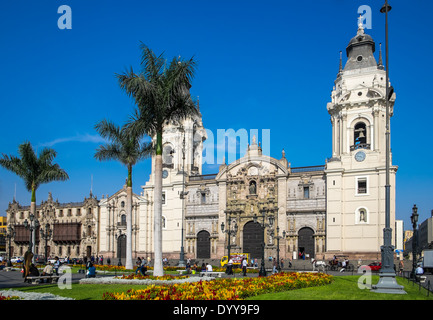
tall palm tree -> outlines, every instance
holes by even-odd
[[[133,269],[132,254],[132,168],[137,162],[151,156],[151,144],[142,142],[142,134],[138,134],[134,131],[125,126],[121,127],[117,126],[111,122],[106,120],[102,120],[94,127],[103,138],[111,140],[111,143],[99,146],[94,156],[94,157],[100,161],[109,160],[118,160],[127,167],[128,173],[126,187],[127,197],[126,206],[127,210],[126,219],[126,258],[125,269]]]
[[[6,169],[13,172],[22,178],[24,181],[26,189],[31,193],[31,200],[30,213],[35,215],[36,211],[36,191],[41,184],[48,183],[54,181],[64,181],[69,179],[68,174],[57,164],[53,164],[52,162],[57,155],[55,150],[48,148],[43,148],[38,157],[30,143],[31,142],[25,142],[18,146],[19,157],[2,154],[2,158],[0,158],[0,165]],[[36,244],[33,238],[33,246]],[[35,248],[31,248],[32,253]]]
[[[166,122],[179,121],[198,113],[196,105],[192,99],[189,92],[196,65],[195,59],[184,60],[179,57],[172,59],[168,66],[162,54],[158,56],[145,45],[141,43],[142,57],[141,63],[142,71],[137,74],[132,68],[124,73],[117,75],[121,87],[133,99],[137,107],[129,122],[129,126],[134,130],[141,133],[145,132],[152,138],[154,146],[155,156],[154,223],[154,249],[155,253],[154,270],[154,276],[163,276],[162,253],[162,153],[163,129]]]

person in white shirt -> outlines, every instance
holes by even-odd
[[[242,261],[242,264],[243,276],[246,276],[247,268],[247,263],[248,265],[247,261],[248,260],[244,258]]]
[[[207,264],[206,269],[207,272],[212,272],[213,270],[211,265],[209,264]]]
[[[233,274],[233,262],[232,258],[230,258],[228,264],[228,272],[226,272],[230,275]]]

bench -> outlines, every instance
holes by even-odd
[[[226,272],[215,272],[205,271],[201,271],[200,273],[200,277],[204,275],[208,276],[209,275],[217,275],[220,279],[221,277],[221,275]]]
[[[57,282],[60,276],[56,275],[48,275],[44,276],[29,276],[25,279],[30,283],[37,284],[41,282],[41,280],[48,280],[47,283]]]

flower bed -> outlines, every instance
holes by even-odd
[[[7,300],[17,300],[21,299],[20,297],[16,296],[5,296],[1,294],[0,295],[0,301]]]
[[[130,274],[128,275],[123,275],[119,277],[115,277],[118,279],[135,280],[159,280],[168,281],[172,280],[185,279],[189,277],[187,276],[180,276],[166,275],[157,277],[148,275],[136,274]]]
[[[277,292],[328,284],[332,282],[332,276],[320,273],[280,273],[266,277],[242,278],[238,279],[234,278],[209,281],[203,281],[192,283],[188,283],[174,284],[169,286],[151,285],[144,289],[136,290],[128,290],[127,292],[115,293],[107,292],[103,294],[103,300],[238,300],[257,295],[272,292]]]

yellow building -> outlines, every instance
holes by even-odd
[[[0,252],[5,252],[6,250],[6,245],[5,238],[7,231],[7,218],[2,216],[1,218],[0,216]]]

